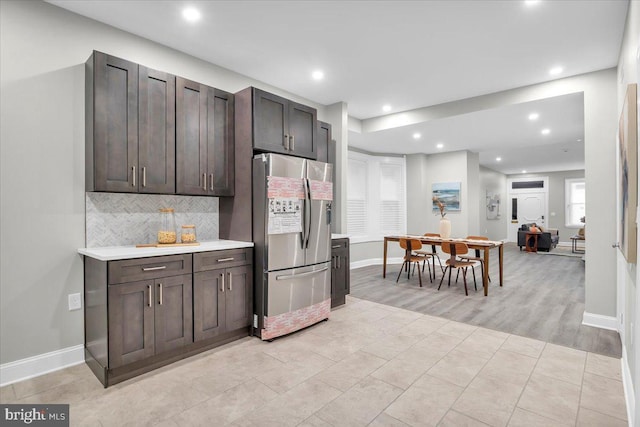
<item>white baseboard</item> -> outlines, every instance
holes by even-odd
[[[616,317],[612,316],[607,316],[596,314],[589,313],[585,311],[583,314],[583,319],[582,323],[583,325],[595,327],[609,330],[618,331],[618,321]]]
[[[350,269],[355,269],[375,265],[383,265],[383,258],[372,258],[367,260],[355,261],[350,263]],[[403,258],[399,257],[387,258],[387,265],[392,264],[402,264]]]
[[[84,344],[63,349],[31,357],[0,365],[0,387],[62,369],[85,362],[84,361]]]
[[[626,355],[627,355],[626,347],[623,345],[622,349],[621,368],[624,393],[626,403],[628,424],[631,427],[635,426],[635,396],[631,373]]]

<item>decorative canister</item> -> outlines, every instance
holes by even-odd
[[[196,236],[196,229],[195,225],[182,225],[181,230],[181,242],[184,243],[193,243],[197,241]]]
[[[174,213],[174,209],[170,208],[164,208],[160,210],[160,227],[158,233],[158,243],[163,244],[169,244],[176,243],[177,238],[175,218]]]

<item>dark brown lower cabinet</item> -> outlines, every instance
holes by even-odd
[[[182,347],[192,342],[192,279],[191,274],[115,285],[109,286],[108,293],[109,304],[108,309],[110,322],[109,327],[109,367],[115,368],[173,349]]]
[[[192,355],[249,335],[252,312],[253,275],[251,248],[111,261],[101,261],[85,256],[85,361],[105,387]]]
[[[332,259],[331,282],[331,307],[333,308],[345,304],[346,300],[346,295],[350,293],[349,239],[345,238],[341,239],[336,239],[332,240]]]

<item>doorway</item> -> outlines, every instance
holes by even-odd
[[[507,237],[509,242],[516,242],[518,230],[522,224],[534,223],[546,227],[548,215],[548,177],[532,177],[527,178],[513,178],[508,180],[508,213],[510,220],[508,224],[508,230]]]

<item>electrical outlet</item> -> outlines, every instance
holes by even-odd
[[[82,304],[81,295],[80,293],[76,293],[72,294],[68,294],[68,303],[69,311],[78,310],[82,308]]]

